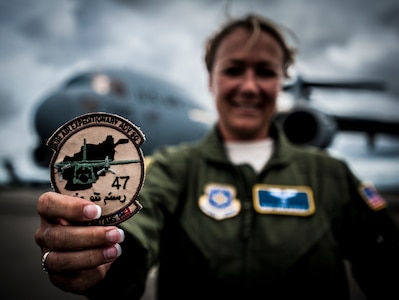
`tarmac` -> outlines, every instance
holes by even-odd
[[[20,299],[63,300],[81,300],[86,299],[85,297],[65,292],[52,285],[46,273],[41,270],[41,253],[39,248],[34,241],[34,232],[38,227],[40,221],[36,211],[36,202],[40,194],[50,189],[50,187],[43,185],[38,186],[20,185],[9,187],[0,187],[0,225],[2,229],[0,233],[0,239],[3,240],[0,255],[2,270],[0,277],[0,291],[1,299],[6,300]],[[381,192],[383,196],[394,208],[398,215],[398,223],[399,221],[399,191],[393,191]],[[156,277],[156,270],[150,273],[147,283],[147,289],[142,300],[154,300],[154,291],[153,284]],[[365,300],[365,298],[351,278],[351,300]]]

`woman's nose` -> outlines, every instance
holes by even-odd
[[[250,71],[245,72],[241,86],[243,90],[248,91],[255,91],[257,90],[256,77],[254,73],[255,72],[248,70]]]

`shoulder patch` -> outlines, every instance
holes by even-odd
[[[375,211],[381,210],[387,206],[387,202],[386,201],[378,192],[372,183],[367,182],[363,182],[359,187],[359,191],[362,197],[370,208]]]
[[[85,225],[114,225],[122,222],[137,213],[142,207],[136,198],[144,180],[145,173],[143,152],[140,147],[145,140],[143,133],[131,121],[114,114],[98,112],[85,114],[75,118],[58,128],[49,139],[47,144],[54,152],[50,164],[51,183],[54,190],[59,193],[90,200],[102,208],[102,216],[98,219],[83,224]]]

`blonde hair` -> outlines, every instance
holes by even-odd
[[[251,47],[255,43],[261,32],[266,32],[276,39],[276,40],[280,45],[283,51],[283,61],[284,75],[289,78],[288,68],[294,63],[296,51],[294,48],[289,45],[285,36],[284,35],[282,27],[270,20],[255,14],[249,14],[241,18],[231,20],[222,26],[221,29],[208,39],[206,43],[205,54],[205,62],[208,72],[211,72],[213,67],[216,53],[217,50],[224,38],[237,28],[242,28],[246,29],[252,33],[250,40],[248,42],[247,47]]]

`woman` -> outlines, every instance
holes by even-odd
[[[36,242],[45,254],[44,263],[53,284],[66,291],[83,294],[93,299],[117,297],[136,299],[142,295],[148,270],[154,266],[158,266],[157,294],[159,299],[173,298],[208,299],[218,298],[319,299],[349,299],[350,295],[345,260],[351,264],[355,278],[365,294],[371,298],[388,299],[383,296],[398,294],[394,289],[399,265],[399,232],[392,221],[384,200],[372,202],[378,195],[372,186],[363,184],[354,176],[345,163],[329,156],[321,150],[294,146],[289,143],[273,120],[276,110],[276,102],[288,69],[294,59],[294,52],[289,46],[277,25],[259,16],[250,15],[229,22],[207,42],[205,60],[209,76],[209,88],[214,98],[219,117],[212,131],[200,142],[161,150],[153,155],[139,199],[143,206],[141,212],[120,225],[123,231],[113,226],[95,227],[66,226],[72,221],[86,221],[98,217],[98,209],[91,202],[54,193],[45,193],[39,198],[38,209],[42,222],[35,235]]]

